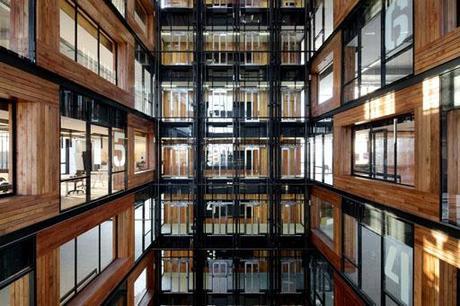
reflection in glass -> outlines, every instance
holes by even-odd
[[[135,172],[139,172],[144,171],[149,169],[148,157],[147,155],[148,149],[147,134],[136,130],[135,135],[135,144],[134,148],[135,152]]]
[[[109,194],[109,133],[108,128],[106,128],[94,125],[91,125],[91,146],[92,156],[91,185],[91,200],[104,196]]]
[[[334,206],[328,202],[321,200],[320,199],[319,214],[319,228],[329,239],[334,240]]]
[[[12,104],[0,101],[0,194],[13,193],[13,160],[12,156],[13,152],[13,144],[12,137],[13,125],[11,113],[12,108]]]

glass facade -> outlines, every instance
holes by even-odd
[[[127,157],[126,128],[126,113],[109,106],[102,102],[64,89],[61,93],[61,126],[60,149],[61,197],[61,210],[67,209],[126,189],[126,162]]]
[[[134,244],[135,250],[134,252],[136,260],[140,258],[143,253],[147,251],[150,246],[156,239],[155,224],[156,200],[152,188],[146,188],[136,193],[134,207],[134,229],[135,235]]]
[[[311,17],[310,18],[310,23],[311,39],[310,46],[312,52],[317,51],[332,33],[333,29],[333,0],[314,0],[312,4],[313,8]]]
[[[386,85],[412,74],[413,68],[413,1],[402,1],[394,0],[390,1],[374,0],[368,0],[356,14],[356,18],[352,18],[344,31],[343,70],[343,103],[347,102],[368,94]]]
[[[345,199],[342,205],[344,223],[343,228],[343,241],[344,251],[342,257],[343,272],[352,283],[357,287],[376,305],[413,305],[413,253],[414,243],[413,238],[414,232],[413,225],[404,221],[389,213],[380,210],[372,206],[351,200]]]
[[[309,170],[308,168],[309,179],[332,185],[333,183],[333,123],[332,118],[326,118],[312,124],[308,140]]]
[[[150,116],[154,116],[154,89],[155,75],[154,70],[153,61],[148,51],[138,44],[136,44],[136,51],[134,67],[135,77],[135,109],[136,109]]]

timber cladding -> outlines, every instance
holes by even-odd
[[[118,284],[119,280],[125,276],[134,263],[134,195],[129,195],[98,207],[45,229],[37,234],[36,243],[37,265],[36,270],[38,287],[37,288],[37,305],[59,305],[60,293],[60,246],[110,218],[116,217],[115,228],[117,242],[113,245],[116,256],[114,261],[91,282],[91,286],[85,287],[75,298],[70,301],[69,305],[99,305]]]
[[[435,221],[439,221],[440,179],[440,114],[439,110],[440,100],[440,86],[438,76],[414,85],[395,92],[391,92],[334,116],[334,187],[372,201],[392,207]],[[415,186],[411,187],[353,176],[351,169],[353,149],[352,138],[352,127],[356,124],[364,123],[386,118],[390,118],[409,113],[413,113],[415,118],[415,167],[414,172]]]
[[[150,305],[153,301],[155,285],[155,278],[154,261],[155,257],[154,255],[154,251],[149,251],[144,257],[136,266],[133,270],[129,275],[127,279],[127,297],[127,306],[135,306],[135,283],[139,276],[146,270],[146,281],[145,285],[147,290],[137,305]]]
[[[441,232],[420,226],[415,226],[415,241],[414,264],[415,269],[414,274],[414,305],[431,305],[456,306],[460,290],[460,284],[458,283],[457,272],[460,267],[460,241]]]
[[[311,100],[311,106],[312,116],[315,117],[332,110],[340,106],[341,96],[341,89],[342,81],[341,77],[342,65],[342,33],[339,31],[319,54],[318,53],[312,63]],[[328,57],[332,57],[333,73],[333,96],[329,99],[320,104],[319,103],[319,75],[323,70],[324,62]]]
[[[333,264],[336,269],[340,269],[340,261],[342,250],[341,251],[342,239],[342,216],[341,207],[342,199],[339,195],[324,188],[313,186],[311,190],[311,223],[312,233],[311,238],[313,243],[329,261]],[[320,219],[320,206],[323,201],[333,205],[333,238],[332,240],[319,230],[321,220]]]
[[[15,167],[16,171],[15,179],[16,187],[16,195],[0,199],[0,234],[5,234],[49,218],[59,213],[59,124],[60,117],[59,108],[59,86],[10,66],[0,63],[0,97],[12,101],[16,108],[16,115],[14,119],[16,126],[16,140],[17,150]]]

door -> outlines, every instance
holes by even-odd
[[[298,259],[281,259],[281,291],[287,293],[294,293],[297,291],[297,287],[301,288],[303,285],[303,273],[301,273],[301,261]]]
[[[260,273],[259,262],[256,260],[248,260],[250,261],[245,261],[244,266],[244,292],[249,293],[256,293],[260,292],[261,285],[260,283],[261,279],[260,278]]]
[[[228,271],[228,262],[226,261],[222,261],[218,260],[212,262],[212,267],[211,271],[212,279],[212,292],[215,293],[226,293],[228,290],[228,282],[229,278]]]

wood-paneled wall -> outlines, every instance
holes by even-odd
[[[415,226],[414,281],[414,305],[447,306],[456,306],[458,297],[460,299],[460,285],[457,278],[458,269],[460,269],[460,240],[450,237],[444,233],[419,226]]]
[[[340,113],[334,116],[334,186],[339,189],[373,201],[433,220],[439,221],[439,194],[440,184],[439,180],[440,170],[439,162],[440,158],[440,121],[439,107],[440,103],[439,90],[439,78],[435,77],[395,92],[391,92],[381,97],[372,100],[362,105]],[[351,175],[352,148],[352,126],[357,123],[363,123],[407,113],[414,113],[415,119],[415,187],[410,187],[363,178],[356,177]]]
[[[16,175],[15,179],[17,191],[15,196],[0,199],[0,235],[8,233],[53,216],[59,213],[59,138],[58,134],[59,120],[59,89],[57,85],[2,63],[0,63],[0,97],[14,102],[17,111],[15,120],[16,124],[16,140],[17,144],[16,165]]]
[[[334,0],[333,15],[334,13],[334,29],[348,16],[354,7],[358,4],[359,0]]]
[[[311,106],[312,116],[315,117],[334,109],[340,106],[341,101],[342,69],[342,33],[339,31],[317,56],[312,63],[311,98]],[[333,94],[332,98],[320,104],[318,103],[319,97],[318,98],[319,88],[319,74],[324,67],[324,62],[332,53],[333,67]]]
[[[154,30],[156,22],[155,7],[154,2],[147,0],[127,0],[126,9],[126,19],[128,23],[140,38],[145,46],[151,51],[155,51],[156,47],[156,43],[155,38],[156,33]],[[135,14],[135,10],[136,2],[143,8],[147,16],[146,32],[143,30],[141,25],[136,21]]]
[[[417,74],[459,57],[460,51],[460,28],[450,29],[444,26],[444,19],[447,18],[444,14],[447,10],[443,7],[448,4],[448,0],[419,0],[414,2],[415,31],[414,35],[415,45],[415,62],[414,69]]]

